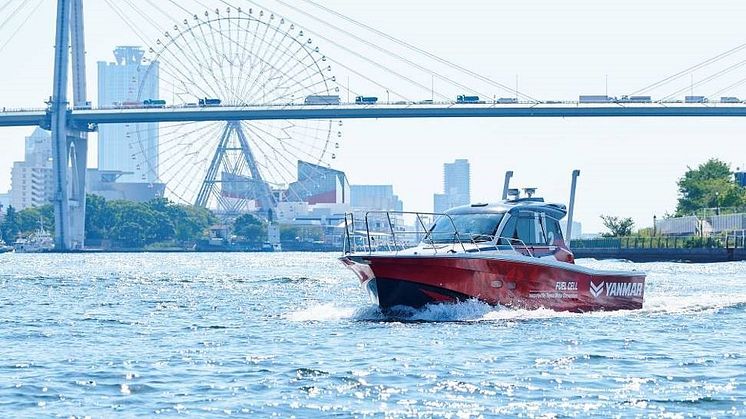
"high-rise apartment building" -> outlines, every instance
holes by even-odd
[[[52,146],[50,133],[40,128],[36,128],[32,134],[25,139],[25,156],[23,162],[14,162],[11,175],[10,205],[19,210],[35,206],[41,206],[49,203],[53,196],[54,186],[52,164]]]
[[[458,159],[451,163],[444,163],[444,193],[440,194],[434,194],[434,212],[441,213],[453,207],[470,204],[470,165],[467,159]]]
[[[154,123],[143,123],[139,124],[104,124],[98,127],[98,169],[108,171],[119,171],[124,173],[118,180],[123,182],[155,183],[158,179],[158,125]],[[98,61],[98,106],[103,107],[124,107],[133,106],[146,100],[159,98],[158,62],[147,63],[143,61],[144,49],[134,46],[119,46],[114,49],[115,62]]]

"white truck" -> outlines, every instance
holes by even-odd
[[[311,95],[306,97],[304,103],[307,105],[337,105],[341,104],[339,95]]]
[[[687,103],[707,103],[708,99],[704,96],[685,96],[685,98],[684,102]]]
[[[605,95],[579,95],[579,103],[612,103],[616,101],[616,98]]]

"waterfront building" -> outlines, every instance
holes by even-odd
[[[458,159],[451,163],[444,163],[444,186],[442,194],[434,194],[434,212],[441,213],[453,207],[470,204],[470,165],[468,160],[464,159]]]
[[[306,202],[310,205],[325,203],[326,204],[348,204],[350,199],[350,185],[344,172],[303,161],[298,161],[297,172],[297,181],[290,184],[285,195],[287,200],[293,202]]]
[[[52,152],[51,135],[46,131],[37,127],[32,134],[25,138],[25,152],[24,161],[14,162],[11,172],[10,204],[17,210],[21,210],[31,207],[44,205],[49,203],[53,196],[54,184],[52,166]]]
[[[352,207],[356,209],[380,210],[393,211],[403,211],[403,203],[394,193],[392,185],[350,185],[350,202]]]
[[[165,188],[165,184],[157,182],[146,183],[138,182],[121,182],[117,180],[125,174],[120,171],[108,171],[96,169],[87,169],[86,174],[86,191],[87,193],[101,196],[107,200],[126,200],[140,202],[147,202],[153,199],[164,196]]]
[[[124,182],[153,183],[158,181],[158,123],[144,123],[142,124],[103,124],[98,127],[98,166],[100,170],[124,172],[118,180]],[[115,62],[98,61],[98,107],[126,107],[141,103],[146,99],[159,99],[158,62],[147,63],[143,61],[144,49],[134,46],[119,46],[114,49]]]
[[[305,216],[309,213],[309,207],[307,202],[278,202],[275,211],[275,221],[286,224],[292,224],[297,218]]]

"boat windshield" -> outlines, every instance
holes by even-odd
[[[430,230],[428,235],[423,241],[427,243],[452,243],[457,241],[457,237],[456,232],[458,232],[458,240],[465,242],[487,242],[492,241],[498,226],[504,215],[503,213],[484,213],[480,214],[461,214],[451,215],[450,218],[445,216],[440,216]]]

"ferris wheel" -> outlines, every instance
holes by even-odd
[[[302,103],[310,96],[338,96],[339,89],[326,58],[308,35],[291,23],[270,13],[254,9],[245,10],[228,8],[195,15],[172,26],[146,54],[138,97],[139,103],[174,106],[178,107],[245,106],[285,106]],[[156,141],[147,141],[154,127],[136,126],[128,133],[132,157],[149,175],[166,184],[166,196],[172,200],[231,213],[260,209],[266,211],[273,209],[281,200],[301,201],[305,182],[298,178],[299,162],[311,163],[303,167],[329,168],[338,151],[342,122],[330,120],[276,120],[272,121],[239,121],[159,123]],[[148,97],[153,88],[147,84],[157,77],[159,98]]]

